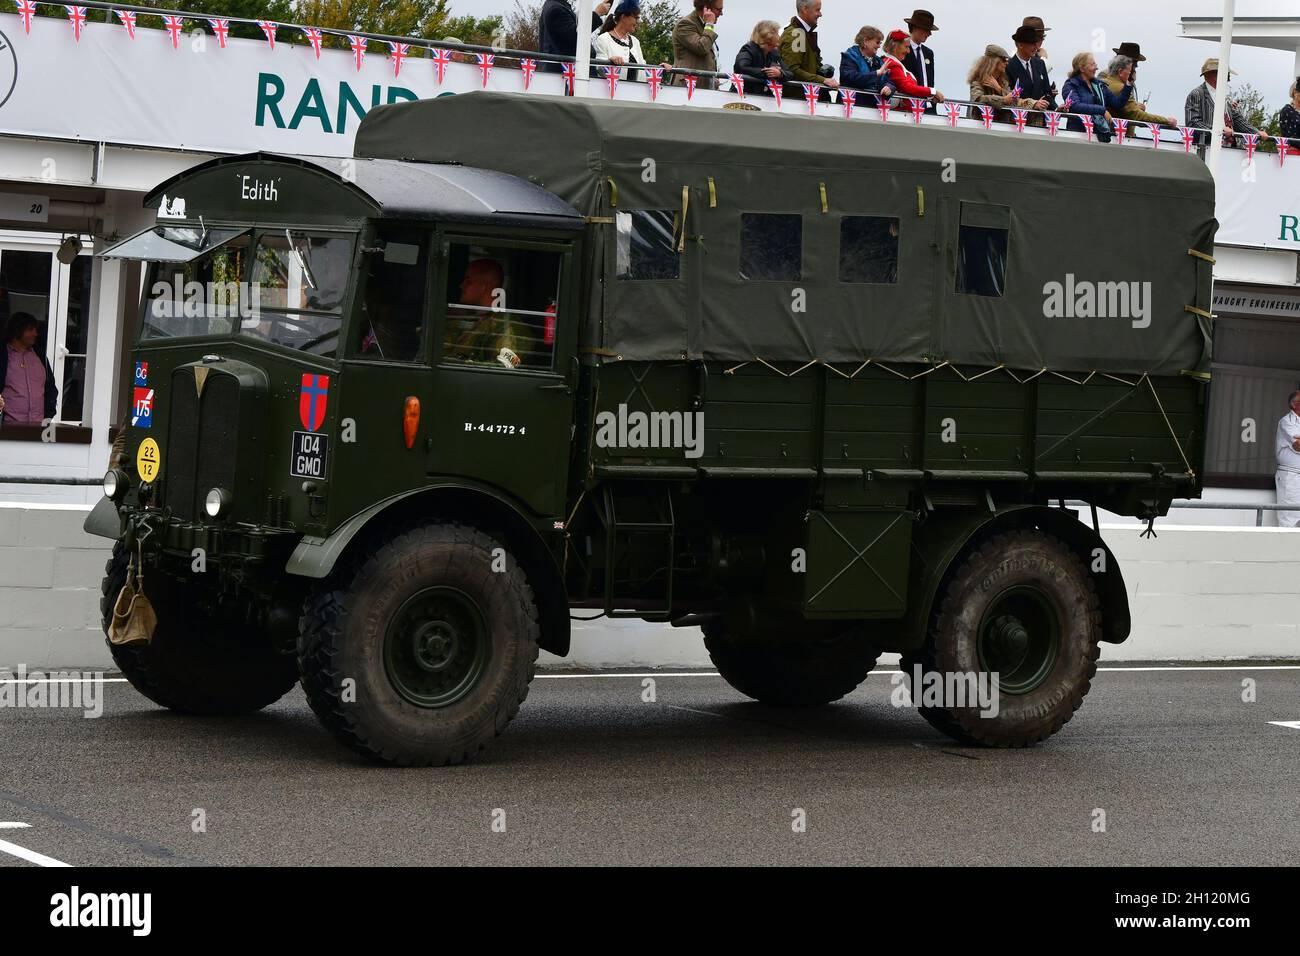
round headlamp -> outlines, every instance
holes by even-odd
[[[125,495],[129,486],[129,480],[126,474],[120,469],[114,468],[106,472],[102,481],[103,492],[106,497],[116,502],[120,501]]]
[[[210,518],[220,518],[228,513],[232,502],[232,496],[228,491],[222,488],[213,488],[208,493],[205,500],[205,511]]]

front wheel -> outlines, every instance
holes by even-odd
[[[323,724],[349,747],[374,760],[401,765],[454,765],[474,756],[503,731],[527,695],[538,654],[538,612],[524,571],[496,541],[479,531],[455,524],[428,524],[399,535],[337,570],[307,601],[300,624],[299,663],[307,700]]]
[[[298,681],[297,663],[293,655],[280,653],[271,637],[262,630],[223,620],[200,598],[202,592],[156,569],[145,574],[145,592],[157,615],[157,625],[149,643],[138,645],[107,644],[113,661],[133,688],[154,702],[179,713],[206,716],[231,716],[257,711],[281,699]],[[120,541],[115,545],[102,582],[101,611],[106,635],[111,624],[114,604],[126,580],[130,551]]]
[[[1102,627],[1100,603],[1093,581],[1077,555],[1060,540],[1042,531],[1026,529],[996,535],[969,552],[944,587],[926,647],[919,659],[904,659],[904,672],[911,677],[914,664],[920,663],[924,687],[911,689],[923,717],[937,729],[963,743],[1002,747],[1028,747],[1057,733],[1081,705],[1096,671]],[[981,687],[993,691],[993,674],[998,675],[995,697],[971,701]]]

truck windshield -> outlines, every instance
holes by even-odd
[[[226,230],[221,244],[204,243],[195,235],[192,248],[212,247],[187,262],[159,261],[150,266],[141,340],[185,336],[226,336],[238,334],[330,358],[336,354],[345,295],[352,265],[353,236],[346,234],[324,234],[284,228],[257,232]]]
[[[241,334],[319,355],[333,356],[337,349],[343,304],[352,262],[352,236],[336,234],[314,234],[296,230],[283,230],[279,232],[266,231],[258,235],[249,278],[256,301],[252,315],[242,318],[239,330]]]

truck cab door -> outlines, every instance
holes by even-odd
[[[573,274],[574,255],[572,242],[449,234],[440,237],[436,329],[431,409],[426,412],[429,474],[459,477],[503,490],[527,504],[537,514],[559,519],[564,516],[572,436],[577,364],[578,313]]]

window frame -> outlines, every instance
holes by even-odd
[[[86,353],[69,353],[66,348],[68,325],[67,309],[70,297],[71,264],[66,265],[58,260],[56,254],[63,237],[44,234],[8,232],[0,237],[0,260],[6,251],[42,253],[48,255],[52,264],[46,329],[44,336],[44,354],[58,387],[58,395],[53,422],[60,424],[81,427],[91,420],[92,403],[90,353],[96,333],[98,317],[94,305],[97,289],[94,267],[94,238],[87,234],[75,234],[82,246],[77,259],[84,257],[91,261],[91,301],[86,304]],[[65,420],[62,416],[66,390],[63,378],[67,358],[79,358],[86,360],[83,384],[82,418],[75,420]]]
[[[681,234],[684,229],[681,219],[681,208],[645,208],[630,209],[613,208],[614,220],[612,234],[613,240],[612,271],[615,282],[635,284],[656,283],[681,283],[686,277],[686,252],[680,249]],[[618,223],[618,215],[633,215],[637,213],[646,213],[671,214],[673,218],[673,229],[674,251],[677,267],[677,276],[670,278],[645,278],[630,276],[623,276],[618,273],[618,258],[620,238]]]
[[[406,368],[431,365],[433,352],[431,334],[437,319],[436,295],[440,232],[432,222],[393,220],[372,220],[362,233],[358,252],[359,258],[354,258],[354,271],[363,281],[353,283],[353,299],[346,312],[344,348],[339,360]],[[422,233],[422,250],[425,261],[423,316],[419,347],[414,358],[401,360],[360,355],[359,350],[360,321],[369,279],[365,258],[380,240],[380,233],[385,227],[395,229],[410,229]]]
[[[487,231],[476,233],[462,229],[440,229],[436,238],[436,262],[438,278],[432,306],[435,310],[433,321],[434,339],[430,348],[430,364],[440,370],[457,370],[495,374],[509,371],[514,376],[522,375],[552,379],[568,379],[568,368],[560,366],[558,360],[576,335],[582,312],[573,287],[576,241],[572,238],[537,238]],[[450,314],[448,296],[450,288],[450,247],[456,244],[513,250],[558,253],[560,257],[560,271],[558,285],[556,335],[551,355],[552,363],[549,369],[519,367],[512,369],[490,365],[448,361],[444,354],[447,323]],[[562,319],[567,312],[573,328],[566,328]]]

